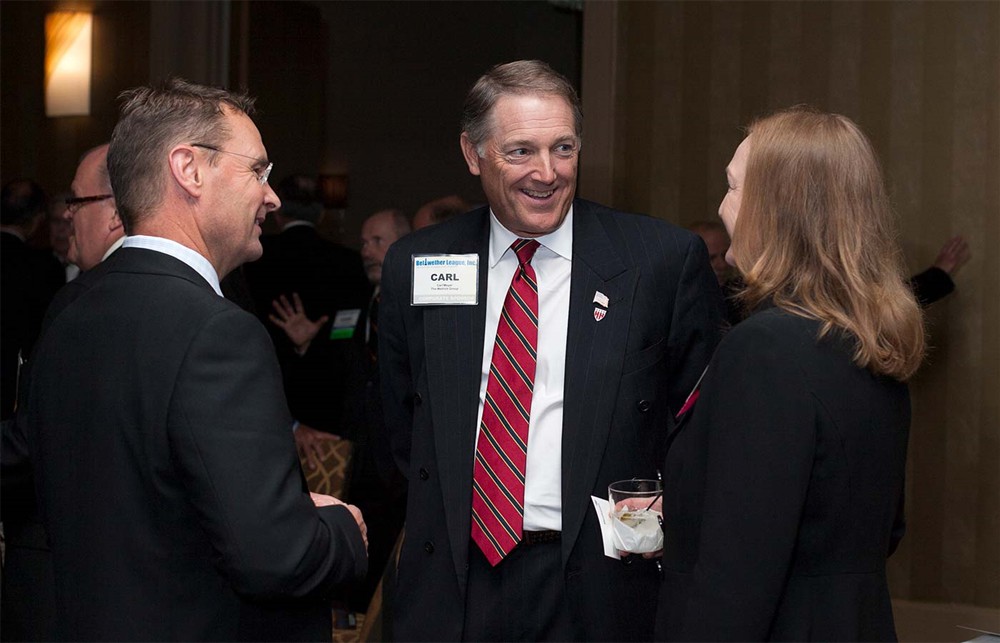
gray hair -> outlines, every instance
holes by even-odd
[[[484,144],[492,128],[492,111],[499,98],[506,95],[525,95],[534,94],[553,95],[563,98],[572,109],[577,138],[582,138],[583,122],[581,103],[576,91],[570,82],[544,62],[536,60],[522,60],[495,66],[478,80],[469,92],[464,103],[461,124],[463,130],[482,157]]]
[[[112,189],[126,233],[133,234],[136,223],[149,215],[161,202],[165,194],[167,174],[166,157],[171,148],[181,142],[196,142],[220,148],[231,134],[225,123],[224,106],[250,116],[253,112],[254,99],[242,93],[194,84],[179,78],[172,78],[161,87],[140,87],[125,91],[119,97],[123,102],[120,119],[112,135],[107,162]],[[215,163],[215,154],[209,161]]]

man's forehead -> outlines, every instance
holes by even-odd
[[[228,122],[230,131],[230,142],[249,148],[258,149],[263,153],[264,147],[261,135],[257,127],[251,118],[244,113],[236,111],[228,107],[225,111],[225,117]]]
[[[566,127],[571,135],[575,135],[575,122],[573,110],[568,102],[563,97],[552,94],[506,94],[498,98],[490,113],[492,125],[508,128],[519,128],[526,132],[533,130]]]
[[[100,180],[100,163],[105,161],[106,156],[95,152],[87,155],[81,162],[78,167],[71,185],[71,189],[76,189],[81,184],[91,184]]]
[[[371,217],[365,221],[362,227],[362,235],[373,236],[386,236],[393,231],[392,220],[391,215],[380,215],[382,214]]]

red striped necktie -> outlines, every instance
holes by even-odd
[[[520,542],[522,536],[526,457],[529,419],[536,363],[538,300],[536,274],[530,262],[539,245],[536,240],[518,239],[511,246],[517,256],[519,264],[505,299],[497,330],[474,464],[471,536],[494,567]]]

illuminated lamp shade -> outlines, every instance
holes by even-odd
[[[79,12],[57,12],[46,15],[45,32],[46,38],[45,73],[45,103],[47,116],[89,115],[90,109],[91,58],[92,36],[92,14]]]

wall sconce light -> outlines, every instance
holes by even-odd
[[[319,174],[319,190],[324,207],[330,209],[343,209],[347,207],[348,195],[348,174]]]
[[[47,116],[89,115],[90,109],[91,58],[92,44],[92,14],[80,12],[55,12],[47,15],[45,25],[46,43],[45,66],[45,103]]]

